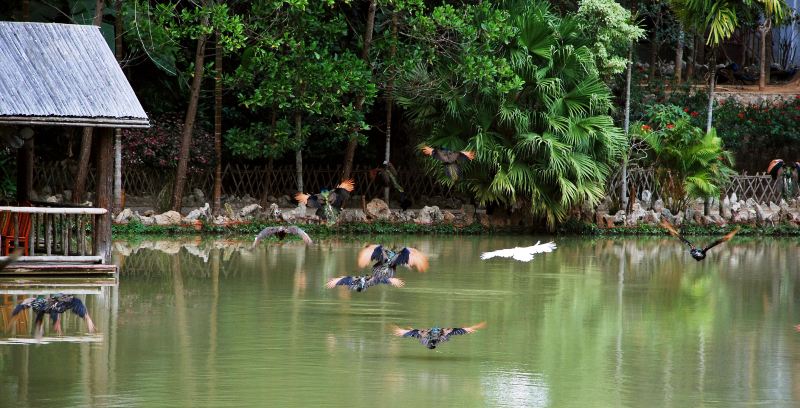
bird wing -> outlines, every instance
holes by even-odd
[[[331,206],[337,209],[341,210],[344,204],[350,197],[350,193],[346,189],[340,188],[335,188],[329,196],[328,200],[331,204]]]
[[[429,265],[428,257],[423,252],[413,248],[405,247],[398,253],[392,262],[390,266],[395,267],[399,265],[405,265],[409,267],[414,267],[421,272],[425,272]]]
[[[774,180],[778,177],[780,169],[783,167],[784,163],[785,162],[781,159],[775,159],[770,162],[770,163],[768,167],[767,172],[772,178]]]
[[[716,240],[704,248],[703,247],[703,252],[704,252],[718,245],[731,239],[740,229],[740,227],[737,227],[732,231],[721,238]]]
[[[360,250],[358,256],[358,266],[361,268],[368,266],[372,261],[385,262],[386,260],[382,245],[372,244],[374,245],[368,245]]]
[[[426,146],[422,146],[421,149],[422,153],[429,156],[433,156],[435,149],[429,146],[425,145]]]
[[[504,249],[493,251],[488,252],[484,252],[481,256],[483,260],[492,258],[497,257],[513,257],[515,252],[514,252],[516,248],[512,248],[510,249]]]
[[[325,286],[327,288],[333,288],[336,286],[350,286],[355,281],[354,277],[350,276],[339,276],[328,280]]]
[[[280,226],[273,226],[271,227],[267,227],[260,231],[256,236],[253,243],[252,247],[257,246],[260,241],[267,237],[276,233],[280,230],[284,228]]]
[[[12,312],[11,316],[13,317],[15,316],[24,310],[25,310],[31,307],[34,300],[36,300],[36,297],[32,297],[24,299],[18,304],[17,304]]]
[[[395,325],[392,329],[394,335],[402,337],[410,337],[419,338],[421,334],[421,330],[410,328],[402,328]]]
[[[475,157],[475,152],[473,151],[460,151],[459,154],[459,159],[462,160],[467,160],[472,161]]]
[[[335,188],[344,190],[349,193],[353,191],[354,191],[355,184],[354,179],[350,178],[351,179],[345,179]]]
[[[694,249],[695,247],[692,243],[682,236],[666,219],[662,219],[661,225],[673,236],[678,238],[685,243],[691,248]]]
[[[309,245],[313,244],[313,242],[309,235],[302,229],[297,226],[293,225],[286,228],[286,232],[299,236],[305,243]]]
[[[443,330],[443,337],[446,341],[449,336],[454,335],[463,335],[475,332],[476,330],[484,328],[487,324],[485,322],[481,322],[475,325],[463,328],[447,328]]]
[[[83,302],[78,298],[72,298],[70,301],[70,308],[72,312],[82,318],[83,318],[87,315],[87,310]]]
[[[13,252],[9,254],[7,258],[1,262],[0,263],[0,270],[2,270],[6,268],[9,264],[17,260],[21,254],[22,254],[23,250],[22,248],[18,248],[13,251]]]

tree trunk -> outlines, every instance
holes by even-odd
[[[767,68],[766,61],[766,43],[767,33],[770,29],[769,20],[766,20],[763,25],[759,26],[760,40],[759,49],[760,47],[759,79],[758,90],[764,90],[766,86],[767,82],[766,72]]]
[[[215,171],[213,193],[212,192],[213,212],[217,216],[221,209],[222,168],[222,86],[222,49],[219,32],[217,33],[215,44],[215,84],[214,93],[215,97],[214,124]]]
[[[29,21],[30,19],[30,0],[23,0],[22,3],[22,21]]]
[[[716,79],[716,49],[712,49],[711,61],[710,66],[710,79],[708,91],[708,101],[707,112],[708,112],[706,129],[707,133],[712,129],[713,116],[714,94]]]
[[[114,210],[116,214],[121,211],[124,205],[123,201],[122,178],[122,145],[121,140],[122,134],[122,130],[118,128],[115,131],[114,155],[115,159],[114,172]],[[122,0],[115,0],[115,21],[114,25],[115,49],[115,56],[119,65],[123,59],[122,46],[122,34],[123,30],[122,17]]]
[[[771,78],[771,65],[774,60],[773,55],[773,51],[772,40],[773,36],[771,28],[771,22],[768,28],[766,36],[766,60],[765,81],[765,85],[769,85]]]
[[[85,191],[86,178],[88,174],[89,159],[91,152],[92,137],[93,129],[90,127],[85,127],[83,133],[81,148],[81,152],[79,157],[78,168],[73,195],[73,202],[78,203],[82,202]],[[102,22],[102,18],[104,11],[104,0],[96,0],[96,4],[95,13],[93,19],[93,25],[100,26]]]
[[[303,172],[302,153],[302,149],[298,148],[295,155],[296,167],[296,177],[297,189],[299,192],[303,192]],[[302,145],[302,119],[301,112],[297,111],[295,115],[296,138],[298,142],[298,146]]]
[[[674,78],[675,84],[680,84],[682,81],[683,61],[684,49],[684,44],[685,36],[682,25],[679,25],[679,33],[677,41],[675,60]]]
[[[687,68],[685,78],[690,81],[692,81],[694,73],[694,66],[696,62],[697,58],[696,59],[697,53],[697,48],[694,41],[694,36],[692,36],[692,49],[690,54],[689,61],[687,61]]]
[[[366,24],[363,47],[361,58],[370,66],[369,52],[371,45],[374,27],[374,22],[376,11],[376,0],[370,0]],[[358,141],[356,137],[351,137],[346,148],[342,175],[342,179],[350,178],[352,170],[354,156]],[[356,101],[354,108],[360,111],[363,107],[365,96],[363,95],[359,95]]]
[[[197,110],[204,70],[205,45],[207,39],[205,35],[200,35],[197,40],[197,47],[196,51],[193,82],[191,87],[189,105],[187,109],[183,130],[181,146],[173,193],[172,208],[175,211],[180,212],[182,205],[183,191],[185,187],[192,136]],[[207,18],[203,24],[208,24]]]
[[[630,122],[630,97],[632,77],[633,53],[633,43],[631,43],[629,49],[626,74],[626,84],[623,128],[626,139],[628,139]],[[621,178],[621,183],[620,200],[621,208],[627,208],[628,197],[627,196],[627,175],[628,155],[626,155],[623,162]]]
[[[74,190],[72,195],[74,203],[78,204],[84,201],[83,198],[85,191],[86,181],[88,173],[89,160],[91,153],[91,149],[93,128],[84,126],[81,144],[81,150],[79,154],[77,175],[76,173]]]
[[[391,68],[390,77],[387,83],[386,116],[386,130],[385,153],[385,161],[387,165],[390,161],[391,143],[391,133],[393,106],[393,98],[394,76],[396,71]],[[396,54],[396,46],[398,26],[398,21],[397,12],[392,12],[392,43],[389,52],[389,57],[393,60]],[[388,185],[384,187],[384,200],[388,206],[390,195],[390,189]]]

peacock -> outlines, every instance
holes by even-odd
[[[330,279],[325,286],[330,289],[339,286],[345,286],[352,290],[359,292],[361,292],[372,286],[383,284],[387,284],[396,287],[402,287],[406,284],[401,279],[390,277],[374,275],[370,275],[368,276],[342,276]]]
[[[346,201],[350,198],[350,193],[355,189],[355,184],[353,179],[345,179],[333,190],[323,189],[320,193],[311,195],[300,192],[295,195],[295,199],[300,203],[312,208],[317,208],[316,215],[322,219],[331,222],[335,222],[338,217],[338,215]]]
[[[406,329],[395,326],[393,329],[395,336],[417,338],[421,344],[425,346],[429,349],[435,349],[439,343],[448,341],[450,336],[468,334],[485,327],[485,321],[472,326],[463,328],[443,328],[435,327],[427,329]]]
[[[444,164],[446,174],[454,181],[458,179],[462,172],[459,163],[461,161],[469,160],[470,161],[474,159],[475,155],[475,151],[452,151],[445,148],[437,148],[429,146],[423,146],[421,149],[424,154],[430,156]]]
[[[259,242],[269,236],[274,235],[280,240],[283,240],[287,235],[291,234],[299,236],[307,245],[312,245],[313,241],[305,231],[299,227],[294,225],[290,226],[279,226],[267,227],[260,231],[255,238],[252,247],[257,246]]]
[[[766,172],[771,176],[772,180],[777,180],[779,177],[783,179],[777,186],[780,194],[787,199],[793,198],[799,187],[798,184],[798,177],[800,174],[800,162],[796,162],[787,164],[781,159],[775,159],[770,162]]]
[[[379,244],[372,244],[365,247],[358,253],[358,266],[361,268],[368,266],[370,262],[375,261],[372,267],[372,274],[375,276],[385,277],[389,278],[394,277],[397,266],[405,266],[411,268],[415,268],[421,272],[425,272],[429,265],[428,257],[423,252],[413,248],[405,247],[397,251],[390,250]]]
[[[707,251],[716,246],[729,240],[741,229],[737,227],[732,231],[721,238],[716,240],[707,246],[701,249],[697,247],[685,238],[665,219],[662,221],[662,225],[668,232],[688,245],[690,249],[690,254],[697,262],[705,259]]]
[[[59,335],[62,335],[61,320],[61,314],[69,310],[86,321],[87,327],[90,333],[94,333],[96,329],[84,304],[80,299],[68,294],[57,293],[46,297],[41,296],[26,298],[17,305],[12,312],[12,319],[21,312],[29,308],[35,313],[35,325],[37,336],[41,336],[43,332],[43,322],[45,314],[49,315],[54,324],[54,328]]]

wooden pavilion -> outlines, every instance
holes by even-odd
[[[18,22],[0,22],[0,139],[17,149],[17,205],[0,207],[3,231],[2,246],[6,253],[10,247],[23,248],[26,254],[3,273],[72,273],[117,270],[110,262],[111,234],[111,216],[113,197],[113,141],[115,128],[149,127],[148,118],[97,26]],[[34,149],[37,131],[43,126],[94,127],[96,178],[96,199],[93,208],[83,207],[29,205],[33,183]],[[40,136],[37,143],[48,143]]]

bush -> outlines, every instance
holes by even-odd
[[[167,169],[173,169],[177,167],[179,156],[183,126],[183,119],[180,113],[151,115],[151,127],[146,129],[124,129],[122,134],[123,148],[123,166],[143,166]],[[214,141],[213,134],[196,125],[193,134],[190,153],[189,172],[195,172],[205,170],[214,162]]]

